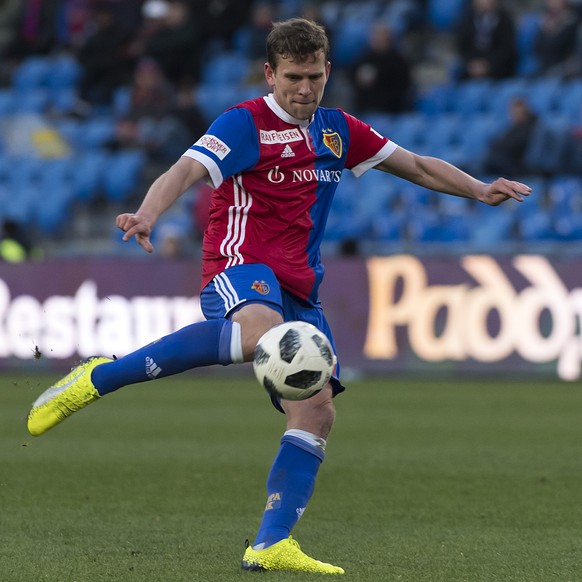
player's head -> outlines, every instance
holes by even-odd
[[[267,38],[266,44],[267,60],[272,69],[276,69],[281,57],[301,63],[314,59],[319,52],[323,53],[326,63],[329,59],[330,49],[329,41],[324,28],[317,23],[301,18],[293,18],[288,20],[274,23],[272,29]]]
[[[294,18],[286,21],[275,23],[267,39],[267,62],[265,66],[265,76],[279,105],[295,118],[305,120],[311,117],[322,99],[330,68],[329,60],[330,46],[325,30],[314,22],[300,18]]]

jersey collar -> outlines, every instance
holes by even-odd
[[[264,99],[268,106],[280,119],[289,124],[293,125],[297,125],[303,128],[307,127],[312,123],[313,117],[308,120],[300,120],[295,118],[285,111],[276,101],[274,97],[273,93],[269,93]]]

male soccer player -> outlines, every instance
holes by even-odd
[[[45,392],[34,403],[28,419],[30,434],[40,435],[82,407],[123,386],[173,374],[201,366],[251,361],[258,338],[269,328],[286,320],[305,320],[332,337],[317,296],[323,273],[319,248],[332,199],[344,167],[358,176],[372,168],[390,173],[431,189],[496,205],[510,198],[520,201],[531,191],[526,185],[501,178],[487,185],[439,159],[419,156],[396,145],[364,123],[338,109],[319,107],[330,71],[328,39],[322,27],[305,19],[293,19],[275,24],[267,40],[266,80],[273,92],[267,96],[244,102],[219,116],[206,132],[173,166],[153,183],[136,213],[118,215],[116,225],[125,232],[124,240],[134,238],[148,252],[154,251],[149,237],[158,218],[195,182],[206,179],[214,187],[209,222],[203,241],[203,274],[201,304],[207,320],[186,327],[115,361],[101,357],[90,358]],[[274,406],[286,414],[287,426],[267,481],[268,499],[256,540],[245,551],[241,567],[248,570],[283,570],[343,574],[343,568],[320,562],[304,554],[290,534],[311,497],[335,414],[332,397],[345,389],[339,382],[339,364],[333,378],[319,394],[305,401],[273,400]]]

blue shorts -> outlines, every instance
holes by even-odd
[[[282,289],[273,271],[264,264],[244,264],[229,268],[218,275],[204,288],[201,294],[201,306],[203,313],[207,319],[231,318],[234,313],[243,306],[250,303],[258,303],[267,304],[282,315],[284,321],[304,321],[312,324],[325,334],[329,339],[336,354],[336,349],[332,334],[320,303],[311,304]],[[345,387],[339,382],[340,366],[338,359],[335,375],[330,380],[334,396],[344,391]],[[272,397],[273,405],[283,413],[280,401],[277,397]]]

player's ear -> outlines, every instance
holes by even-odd
[[[329,79],[330,72],[331,68],[331,62],[329,61],[327,61],[326,68],[326,80]]]
[[[273,88],[275,84],[275,78],[274,80],[275,72],[274,70],[271,66],[267,61],[264,65],[264,70],[265,78],[268,84],[271,88]]]

